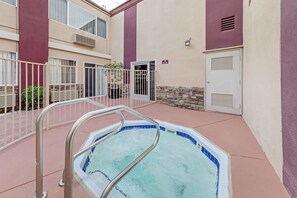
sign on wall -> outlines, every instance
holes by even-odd
[[[169,64],[169,60],[162,60],[162,64]]]

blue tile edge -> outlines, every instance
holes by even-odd
[[[176,133],[177,135],[185,138],[190,140],[194,145],[197,145],[197,141],[190,135],[189,134],[178,131]]]
[[[219,181],[220,165],[220,164],[216,157],[213,156],[206,148],[202,146],[201,150],[202,152],[207,157],[216,165],[217,169],[217,181],[216,188],[217,186],[216,191],[216,198],[218,197]]]
[[[137,129],[154,129],[157,127],[154,125],[136,125],[132,126],[125,126],[119,131],[122,132],[126,130]],[[167,130],[165,128],[165,127],[160,126],[160,130],[163,131]]]

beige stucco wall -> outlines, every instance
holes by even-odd
[[[111,18],[111,49],[112,61],[119,62],[124,62],[124,52],[123,54],[124,48],[124,12],[122,12],[116,15]]]
[[[243,117],[253,132],[281,180],[282,177],[282,168],[283,164],[282,145],[281,118],[281,110],[280,57],[280,0],[270,0],[252,1],[249,7],[249,0],[244,0],[244,51],[243,82]]]
[[[4,2],[0,1],[0,11],[1,15],[0,20],[0,30],[14,33],[18,33],[18,14],[17,7]]]
[[[0,37],[0,51],[16,52],[17,52],[18,44],[16,41],[12,41],[5,39],[1,39]]]
[[[110,54],[109,45],[109,39],[105,39],[87,32],[77,29],[55,21],[53,20],[49,20],[49,41],[52,42],[61,44],[81,49],[94,51],[106,54]],[[94,48],[77,44],[74,43],[74,38],[75,34],[77,34],[88,37],[89,38],[95,39],[96,43],[96,45]]]
[[[176,0],[145,0],[138,4],[137,11],[137,61],[152,59],[157,60],[157,86],[167,86],[204,87],[204,78],[205,74],[204,65],[204,59],[203,52],[205,48],[205,0],[190,0],[186,1]],[[192,38],[190,47],[185,47],[185,41],[191,37]],[[162,60],[169,60],[169,64],[162,65]]]

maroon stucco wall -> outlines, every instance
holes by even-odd
[[[19,0],[19,32],[20,36],[19,47],[19,60],[32,62],[43,63],[48,61],[48,0]],[[24,88],[26,81],[25,75],[26,77],[25,68],[23,64],[21,73],[22,77],[21,87]],[[28,85],[32,85],[32,75],[30,67],[28,73]],[[34,80],[33,84],[37,85],[37,77],[38,75],[37,70],[34,73]],[[43,70],[40,70],[39,77],[40,75],[40,82],[42,82],[43,76]]]
[[[242,21],[243,15],[243,0],[207,0],[206,3],[206,50],[221,48],[236,46],[243,44]],[[221,19],[227,17],[231,16],[235,16],[235,29],[221,32]]]
[[[124,11],[124,62],[125,68],[130,68],[130,62],[132,61],[136,61],[136,46],[137,26],[137,5],[135,5],[131,7]]]
[[[281,71],[282,109],[282,121],[284,165],[283,172],[283,180],[285,185],[289,192],[292,197],[297,197],[297,47],[296,49],[297,43],[297,0],[282,0],[281,17]]]

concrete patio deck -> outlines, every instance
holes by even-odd
[[[136,110],[152,118],[161,120],[193,128],[230,154],[231,158],[232,188],[234,198],[285,198],[289,196],[286,190],[282,184],[250,130],[245,123],[242,117],[232,115],[210,112],[201,112],[181,109],[159,104],[153,104]],[[31,136],[0,152],[0,163],[1,167],[0,176],[0,198],[33,198],[35,190],[35,136]],[[58,187],[57,183],[61,177],[64,163],[64,147],[66,136],[71,125],[65,125],[45,131],[44,138],[44,188],[48,193],[49,198],[63,198],[63,188]],[[100,119],[91,121],[77,134],[75,144],[75,150],[78,150],[89,134],[91,132],[119,121],[116,116],[107,116]],[[88,197],[79,185],[75,182],[75,197]],[[126,119],[137,119],[127,115]]]

